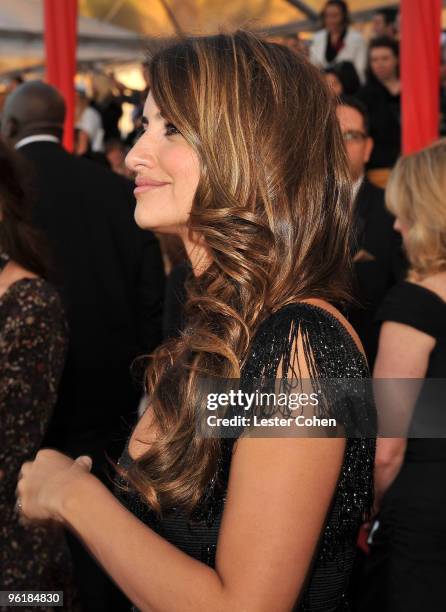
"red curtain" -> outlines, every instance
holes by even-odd
[[[74,90],[74,79],[76,71],[77,14],[77,0],[44,0],[45,45],[46,61],[46,81],[58,89],[64,97],[67,109],[67,114],[65,122],[64,145],[69,151],[73,151],[74,129],[74,107],[75,103]]]
[[[401,76],[402,98],[402,145],[403,153],[407,154],[418,150],[428,145],[438,138],[439,116],[439,82],[440,60],[441,0],[401,0]]]

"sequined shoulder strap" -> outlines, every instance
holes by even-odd
[[[288,305],[267,318],[261,325],[254,339],[250,354],[244,367],[244,374],[249,378],[276,378],[279,365],[282,361],[282,371],[287,372],[290,367],[297,338],[301,334],[304,356],[311,378],[341,377],[347,374],[346,370],[349,364],[354,363],[360,376],[369,376],[368,367],[365,359],[352,337],[340,320],[327,310],[311,304],[301,302]]]

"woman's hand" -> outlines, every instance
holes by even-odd
[[[24,463],[22,466],[16,491],[17,497],[17,509],[23,518],[30,521],[46,521],[50,520],[63,522],[63,507],[68,494],[73,491],[75,485],[82,479],[95,477],[89,474],[92,464],[91,458],[87,456],[81,456],[74,460],[54,450],[46,449],[38,452],[34,461]]]

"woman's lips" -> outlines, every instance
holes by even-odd
[[[167,182],[157,182],[153,181],[153,182],[148,181],[146,182],[142,182],[135,187],[134,192],[135,197],[137,195],[151,190],[160,188],[168,184]]]

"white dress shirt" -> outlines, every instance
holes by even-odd
[[[39,134],[37,135],[29,136],[22,139],[18,141],[15,145],[15,149],[19,149],[24,146],[31,143],[38,142],[49,142],[60,143],[60,139],[53,135],[47,134]]]

